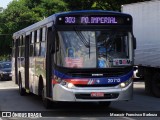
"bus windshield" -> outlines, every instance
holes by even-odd
[[[109,68],[127,65],[132,65],[130,64],[129,55],[129,40],[130,42],[132,37],[130,32],[124,31],[123,31],[122,31],[100,30],[102,31],[58,31],[59,49],[57,59],[57,65],[70,68]]]

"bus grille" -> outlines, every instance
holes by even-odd
[[[91,84],[93,85],[88,84],[84,85],[85,84],[76,84],[73,86],[80,87],[113,87],[119,85],[117,84]]]
[[[113,72],[111,73],[97,73],[99,74],[103,74],[103,78],[104,77],[109,77],[120,76],[124,74],[124,72],[114,72],[116,73]],[[94,76],[92,76],[93,71],[92,73],[72,73],[71,76],[74,77],[79,77],[79,76],[88,78],[89,76],[89,78]],[[102,76],[98,76],[101,77],[102,77]]]

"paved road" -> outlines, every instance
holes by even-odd
[[[55,108],[48,110],[44,108],[40,97],[34,95],[20,96],[18,92],[18,86],[16,85],[11,81],[0,81],[0,111],[19,111],[17,112],[28,111],[32,112],[34,111],[38,112],[38,111],[44,115],[43,111],[46,114],[54,116],[54,119],[63,120],[71,120],[69,119],[78,120],[102,120],[108,118],[107,116],[117,112],[117,111],[121,113],[128,113],[127,117],[122,115],[122,117],[118,117],[118,119],[126,119],[128,120],[139,119],[139,117],[133,117],[136,114],[132,115],[133,113],[140,114],[141,114],[142,111],[146,113],[152,113],[152,115],[156,114],[158,111],[160,114],[160,98],[156,98],[151,96],[147,96],[144,91],[144,83],[142,82],[135,82],[134,85],[134,96],[133,100],[129,101],[125,101],[113,102],[109,108],[103,108],[94,103],[60,103],[55,106],[52,106]],[[153,117],[142,117],[141,119],[157,119],[159,118]],[[117,117],[109,117],[109,119],[117,119]],[[0,120],[5,120],[9,118],[7,118],[0,118]],[[129,115],[133,116],[131,118]],[[130,114],[131,110],[132,114]],[[49,118],[47,119],[51,119],[53,118]]]

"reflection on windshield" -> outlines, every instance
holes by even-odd
[[[101,68],[107,68],[111,67],[116,64],[119,65],[119,62],[123,61],[124,66],[125,65],[129,63],[127,58],[129,58],[129,48],[128,50],[129,42],[128,33],[122,32],[104,31],[102,31],[97,33],[97,40],[98,56],[98,67]]]
[[[108,31],[62,31],[58,32],[58,39],[60,43],[60,48],[58,52],[57,50],[57,55],[62,57],[57,57],[57,64],[61,66],[73,68],[101,68],[109,68],[121,65],[130,65],[129,54],[129,39],[131,39],[131,34],[128,32],[111,31],[107,30]]]
[[[65,57],[62,60],[62,62],[63,66],[68,67],[74,67],[81,68],[85,66],[87,68],[94,67],[95,69],[96,65],[96,45],[95,36],[95,32],[87,31],[76,32],[74,31],[65,31],[63,32],[59,32],[59,33],[61,48],[62,57]]]

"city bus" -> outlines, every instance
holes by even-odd
[[[13,35],[13,39],[12,70],[12,78],[19,87],[19,92],[22,96],[28,93],[32,93],[41,96],[44,104],[47,109],[54,103],[59,102],[95,102],[101,105],[109,106],[112,101],[118,101],[122,100],[126,101],[132,99],[133,93],[133,84],[132,79],[133,73],[134,53],[134,49],[136,49],[136,40],[134,37],[132,30],[132,17],[128,14],[118,12],[101,10],[84,10],[80,11],[76,11],[57,13],[50,16],[41,21],[16,32]]]

